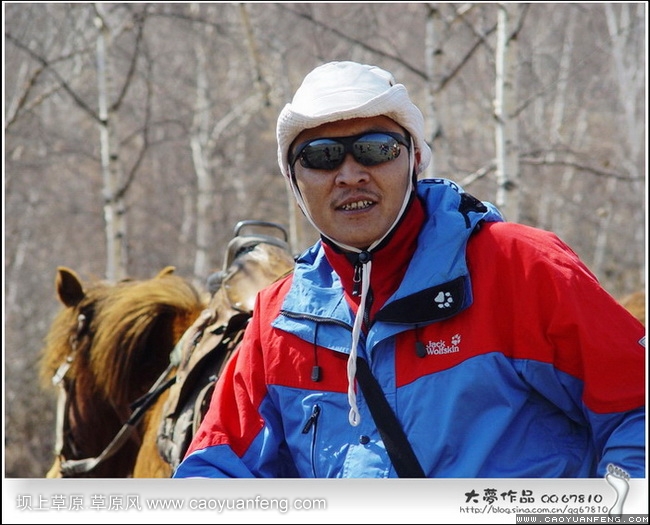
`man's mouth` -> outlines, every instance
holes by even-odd
[[[368,200],[362,200],[358,201],[352,202],[340,206],[340,209],[347,211],[356,211],[366,209],[372,206],[375,202]]]

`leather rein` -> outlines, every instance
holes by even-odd
[[[164,391],[168,389],[176,380],[176,376],[166,379],[175,366],[172,362],[154,383],[147,393],[132,404],[133,413],[106,447],[98,456],[82,459],[65,459],[63,452],[66,432],[70,430],[69,412],[71,401],[69,392],[75,381],[66,378],[67,373],[76,357],[79,337],[87,328],[87,318],[83,313],[78,316],[77,329],[70,342],[72,350],[65,360],[59,367],[52,378],[53,385],[58,387],[55,452],[60,459],[60,472],[62,477],[72,477],[87,473],[112,456],[125,444],[148,409]]]

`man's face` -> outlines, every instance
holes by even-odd
[[[366,248],[386,233],[397,217],[411,183],[408,148],[400,145],[400,154],[392,160],[371,166],[363,166],[349,152],[341,165],[332,170],[305,168],[298,159],[294,166],[296,182],[312,220],[322,233],[340,243],[362,249]],[[405,131],[389,117],[381,116],[369,118],[360,118],[334,122],[303,131],[295,140],[289,152],[294,153],[297,146],[309,140],[321,138],[354,136],[368,132],[393,132],[406,136]]]

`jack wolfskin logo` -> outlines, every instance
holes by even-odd
[[[440,291],[436,296],[434,300],[438,308],[442,309],[443,308],[450,308],[454,302],[451,293],[447,292]]]
[[[460,334],[455,334],[451,339],[451,344],[448,345],[445,341],[429,341],[426,345],[426,351],[427,355],[441,355],[459,352],[460,350],[459,345],[461,341],[461,337]]]

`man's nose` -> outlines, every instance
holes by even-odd
[[[369,168],[356,161],[351,153],[347,153],[342,164],[336,169],[336,183],[349,185],[363,183],[368,181],[370,176]]]

